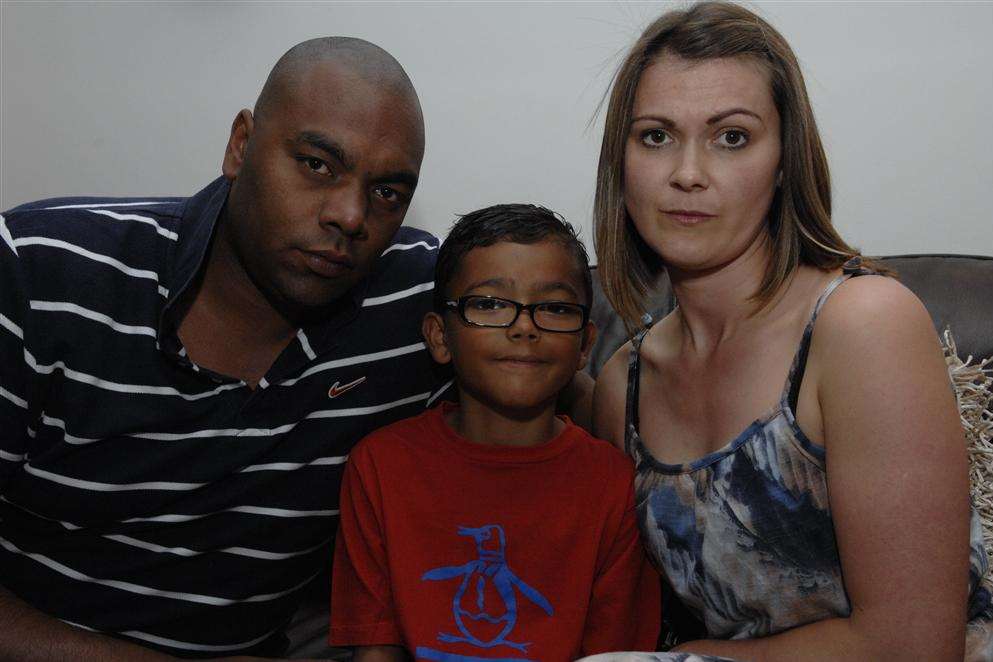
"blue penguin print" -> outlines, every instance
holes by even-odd
[[[458,534],[462,536],[471,536],[475,542],[477,558],[461,566],[446,566],[433,569],[422,575],[422,580],[442,580],[462,578],[453,600],[453,617],[461,635],[438,633],[438,640],[444,642],[464,642],[483,648],[505,645],[524,652],[530,643],[517,643],[506,639],[517,623],[517,591],[551,616],[553,612],[552,606],[542,594],[519,578],[506,564],[504,530],[498,525],[490,524],[477,528],[459,527]],[[474,634],[472,626],[477,622],[495,624],[504,623],[497,635],[484,639]],[[494,611],[488,611],[484,594],[488,584],[500,597],[502,604],[488,606]]]

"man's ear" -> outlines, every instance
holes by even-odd
[[[450,362],[452,358],[445,337],[445,322],[440,314],[433,312],[429,312],[425,316],[422,322],[422,334],[425,340],[426,345],[434,361],[440,364],[446,364]]]
[[[596,339],[597,333],[597,329],[595,324],[591,319],[587,324],[582,333],[582,343],[580,353],[580,359],[578,369],[579,371],[586,367],[588,360]]]
[[[232,125],[222,164],[222,170],[224,177],[230,181],[234,181],[237,177],[245,160],[249,140],[254,130],[254,118],[250,110],[244,108],[236,116]]]

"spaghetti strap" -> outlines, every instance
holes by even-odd
[[[632,346],[629,355],[626,396],[625,417],[625,431],[624,436],[626,453],[637,461],[636,450],[633,443],[634,435],[639,426],[639,418],[638,405],[640,381],[640,347],[646,335],[651,328],[651,319],[647,314],[645,318],[646,326],[632,338]]]
[[[836,288],[851,277],[874,274],[875,272],[863,265],[861,256],[854,256],[842,265],[842,273],[835,278],[827,285],[818,298],[810,318],[805,328],[799,345],[790,368],[782,396],[782,402],[795,412],[799,389],[803,379],[814,325],[823,306]]]

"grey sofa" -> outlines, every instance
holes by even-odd
[[[993,357],[993,256],[922,254],[915,255],[884,256],[877,259],[896,272],[897,278],[921,299],[931,316],[937,331],[941,333],[947,327],[951,328],[961,358],[965,360],[969,354],[977,358]],[[594,378],[604,363],[628,338],[623,325],[608,303],[594,273],[594,296],[592,318],[600,331],[587,370]],[[671,312],[676,303],[667,277],[662,273],[650,297],[648,310],[656,320]]]

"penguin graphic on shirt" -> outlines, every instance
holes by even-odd
[[[452,602],[454,620],[461,635],[438,633],[438,640],[444,642],[464,642],[483,648],[505,645],[524,652],[529,644],[513,642],[506,639],[517,624],[517,592],[552,616],[553,607],[542,594],[519,578],[507,565],[505,555],[506,541],[502,527],[494,523],[475,528],[459,526],[459,536],[471,536],[475,542],[477,558],[463,565],[440,567],[427,571],[421,579],[435,581],[462,578]],[[482,633],[477,625],[481,623],[504,624],[496,635]],[[485,595],[488,591],[491,597],[494,591],[500,598],[500,604],[486,604]]]

